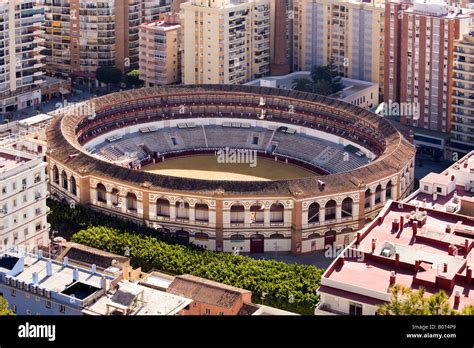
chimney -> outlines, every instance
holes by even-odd
[[[48,260],[46,264],[46,272],[48,277],[51,276],[52,276],[52,264],[51,260]]]
[[[433,201],[437,201],[437,193],[435,192],[434,191],[432,199]]]
[[[454,306],[457,307],[460,305],[460,291],[458,290],[455,291]]]
[[[38,285],[39,283],[38,273],[37,272],[33,272],[32,275],[32,281],[33,285]]]
[[[413,221],[412,225],[413,237],[416,237],[417,233],[418,226],[418,222],[417,221]]]
[[[447,233],[451,233],[451,225],[447,224],[449,225],[446,225],[445,233],[446,232]]]
[[[76,268],[74,268],[73,273],[73,281],[78,281],[79,279],[79,270]]]
[[[465,248],[465,252],[468,253],[469,247],[469,240],[467,239],[465,239],[464,248]]]
[[[97,270],[96,264],[92,264],[91,270],[93,274],[96,274],[96,270]]]
[[[345,262],[345,259],[343,255],[341,255],[338,260],[338,265],[343,266]]]
[[[448,270],[448,264],[447,263],[443,263],[443,271],[445,274]]]
[[[398,270],[400,258],[400,254],[398,252],[396,253],[395,254],[395,266]]]
[[[100,282],[100,288],[106,290],[106,277],[104,276],[102,276]]]
[[[68,267],[69,263],[68,262],[68,257],[66,257],[68,256],[64,257],[63,263],[64,267]]]
[[[372,238],[372,253],[374,253],[376,248],[376,240],[377,240],[376,238]]]
[[[43,251],[40,249],[39,248],[37,255],[37,259],[40,260],[43,258]]]
[[[400,220],[399,231],[400,233],[403,229],[404,223],[404,217],[402,216],[400,216]]]
[[[398,231],[399,229],[399,223],[398,219],[394,219],[392,222],[392,231]]]
[[[360,244],[360,240],[361,236],[360,232],[357,232],[356,237],[356,244],[358,245]]]
[[[469,265],[468,267],[467,265],[466,272],[467,283],[470,284],[472,280],[472,270]]]
[[[420,260],[416,260],[415,263],[415,273],[417,273],[420,267],[421,260],[420,262]]]
[[[395,271],[392,271],[390,277],[390,286],[391,286],[395,285],[396,281],[396,275]]]

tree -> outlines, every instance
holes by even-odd
[[[334,94],[344,88],[334,57],[331,56],[327,66],[314,66],[311,71],[310,79],[302,78],[292,80],[292,88],[295,90],[307,92],[311,92],[322,95],[327,96]]]
[[[306,92],[313,92],[313,81],[310,80],[305,78],[297,78],[292,81],[292,89],[294,90]]]
[[[339,71],[339,70],[336,64],[335,59],[333,56],[331,56],[328,63],[329,63],[327,67],[330,78],[330,83],[332,91],[332,93],[335,93],[339,91],[344,88],[344,86],[341,81],[341,77]]]
[[[325,80],[318,80],[314,85],[314,89],[313,87],[314,93],[326,96],[333,94],[333,90],[331,86],[330,82],[329,82]]]
[[[97,69],[96,74],[96,78],[99,82],[107,84],[107,85],[120,83],[122,79],[122,74],[121,70],[115,67],[111,66],[102,66]]]
[[[0,296],[0,316],[10,315],[14,315],[13,311],[9,310],[8,307],[8,303],[6,299],[4,297]]]
[[[465,315],[474,315],[474,305],[469,305],[471,306],[465,306],[462,311],[462,314]]]
[[[144,82],[139,79],[140,74],[139,70],[133,70],[126,74],[124,80],[128,87],[141,86],[143,83]]]
[[[449,306],[449,298],[444,290],[442,290],[428,297],[425,294],[424,288],[420,288],[416,291],[398,284],[396,284],[389,289],[392,296],[391,302],[379,306],[377,313],[383,315],[449,315],[460,314]],[[467,309],[465,314],[468,313],[470,309]]]
[[[332,78],[330,71],[328,66],[314,66],[311,71],[311,77],[314,82],[316,82],[320,80],[324,80],[330,82]]]

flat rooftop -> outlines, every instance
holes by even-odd
[[[66,266],[62,263],[31,254],[19,254],[12,251],[6,251],[1,255],[0,262],[0,272],[9,275],[14,279],[27,284],[34,284],[34,274],[37,274],[38,286],[43,289],[79,300],[83,300],[101,289],[104,277],[106,288],[109,288],[111,282],[113,277],[94,272],[90,269],[75,267],[69,264]],[[48,263],[51,263],[51,274],[48,276]],[[22,261],[24,262],[24,267],[14,267]],[[14,270],[16,274],[11,274]],[[15,265],[12,264],[16,260]]]
[[[127,315],[175,315],[181,310],[193,302],[192,300],[187,298],[137,284],[122,281],[119,285],[119,291],[124,292],[118,296],[116,291],[112,294],[108,293],[86,309],[86,314],[99,315],[106,315],[108,305],[112,308],[120,308],[122,309],[131,308]],[[144,296],[141,298],[141,293]]]
[[[17,168],[21,166],[25,163],[30,161],[32,159],[10,153],[9,153],[0,149],[0,172],[5,172]]]
[[[474,304],[474,283],[467,281],[467,266],[474,268],[474,220],[469,218],[430,209],[420,209],[405,203],[393,202],[382,210],[379,216],[382,222],[376,219],[361,231],[360,244],[355,239],[344,252],[344,257],[339,256],[327,270],[322,279],[320,292],[340,296],[357,298],[362,301],[364,296],[375,304],[389,300],[388,292],[392,271],[396,274],[396,283],[414,289],[425,287],[427,296],[444,289],[449,297],[450,305],[459,310],[464,306]],[[456,291],[460,291],[461,297],[459,308],[454,307],[454,299]],[[417,228],[415,238],[412,220],[423,225]],[[456,247],[456,252],[449,252],[452,247]],[[398,227],[403,219],[403,227]]]
[[[474,150],[455,163],[441,173],[430,173],[420,180],[420,189],[415,192],[404,200],[408,203],[431,209],[450,212],[455,212],[462,215],[474,216]],[[451,189],[446,194],[437,192],[435,188],[440,186]],[[424,190],[424,185],[433,185],[432,192]],[[436,195],[432,194],[436,192]]]

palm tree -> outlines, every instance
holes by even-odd
[[[392,296],[392,298],[390,302],[382,305],[379,307],[377,313],[383,315],[402,315],[404,310],[404,296],[408,293],[410,289],[398,284],[396,284],[390,288],[390,292]]]
[[[463,311],[460,313],[456,311],[449,306],[449,298],[445,291],[442,290],[428,297],[424,295],[426,294],[424,287],[415,291],[398,284],[396,284],[389,289],[392,296],[391,301],[378,307],[377,313],[383,315],[450,315],[459,314],[470,315],[474,314],[474,306],[465,307]]]

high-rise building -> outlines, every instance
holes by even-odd
[[[416,2],[411,4],[401,1],[392,1],[386,5],[385,50],[385,101],[399,102],[417,106],[417,114],[400,112],[400,121],[404,124],[439,132],[450,132],[452,125],[452,115],[451,104],[453,99],[454,49],[455,40],[460,39],[462,35],[469,32],[470,19],[473,15],[473,11],[438,2]]]
[[[39,85],[44,81],[40,78],[43,74],[42,70],[41,56],[39,52],[42,40],[36,37],[40,32],[40,25],[44,19],[42,7],[36,6],[36,0],[0,0],[0,113],[17,110],[32,105],[39,104],[41,100],[41,93]]]
[[[146,87],[150,87],[158,85],[164,85],[176,83],[180,80],[181,74],[181,27],[178,14],[166,14],[164,18],[165,19],[142,24],[140,27],[140,45],[139,64],[140,78],[144,83]]]
[[[450,145],[451,150],[461,153],[465,153],[474,148],[474,31],[469,34],[464,35],[462,39],[455,41],[454,46],[453,88],[452,103],[453,127],[451,133]]]
[[[293,0],[293,14],[294,18],[293,29],[294,33],[293,52],[293,70],[310,70],[315,66],[327,65],[331,57],[333,57],[341,75],[349,78],[374,82],[381,82],[383,74],[383,53],[381,49],[383,42],[384,8],[381,0],[364,1],[360,0],[344,0],[340,1],[326,0]]]
[[[184,34],[183,79],[185,84],[211,83],[240,84],[267,75],[270,67],[270,0],[217,0],[213,1],[201,0],[193,0],[182,3]]]
[[[46,20],[44,25],[46,44],[46,49],[43,53],[47,56],[47,69],[50,74],[76,77],[86,79],[94,78],[97,68],[101,66],[116,66],[125,72],[138,67],[139,43],[139,25],[145,21],[158,19],[162,13],[170,11],[172,0],[101,0],[97,1],[77,0],[40,0],[44,7]]]

